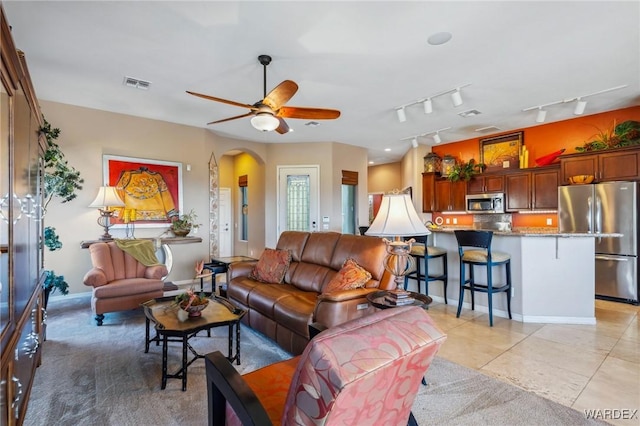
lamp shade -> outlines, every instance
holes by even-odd
[[[251,120],[252,126],[258,130],[265,131],[272,131],[279,127],[280,122],[276,117],[269,113],[265,112],[258,112]]]
[[[408,194],[391,194],[383,196],[380,208],[373,222],[365,234],[373,236],[390,237],[401,237],[421,235],[428,235],[431,233],[425,226],[418,215]]]
[[[118,194],[115,187],[107,186],[101,186],[99,190],[98,194],[92,203],[87,207],[99,208],[118,207],[125,206],[125,204]]]

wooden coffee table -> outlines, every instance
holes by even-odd
[[[150,300],[142,304],[146,318],[145,347],[145,353],[148,353],[151,342],[156,342],[157,347],[162,341],[162,380],[161,389],[166,389],[167,378],[177,378],[182,379],[182,390],[186,392],[187,380],[187,368],[197,359],[205,357],[197,353],[188,341],[200,331],[207,331],[209,337],[211,328],[228,325],[228,360],[240,364],[240,319],[245,315],[246,311],[235,306],[228,300],[215,295],[211,295],[209,304],[201,313],[200,317],[190,317],[182,323],[176,315],[179,309],[173,297],[164,297]],[[168,342],[182,342],[182,366],[176,373],[172,374],[167,373],[168,349]],[[150,325],[153,321],[156,333],[155,337],[150,338]],[[236,344],[235,353],[233,353],[234,327]],[[193,358],[188,360],[188,351],[192,352]]]

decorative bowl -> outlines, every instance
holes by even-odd
[[[194,305],[193,304],[186,309],[185,309],[188,304],[188,300],[185,300],[179,303],[179,307],[189,313],[189,317],[197,317],[202,315],[201,312],[207,307],[209,303],[209,299],[203,299],[200,304]]]
[[[594,175],[576,175],[570,177],[569,180],[571,184],[588,184],[592,183],[594,179]]]

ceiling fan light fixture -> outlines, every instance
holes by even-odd
[[[275,130],[280,124],[279,120],[271,114],[267,112],[258,112],[255,116],[251,118],[251,123],[254,128],[258,130],[266,132]]]

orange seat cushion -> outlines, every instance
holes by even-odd
[[[242,376],[245,381],[253,391],[268,414],[272,424],[277,425],[281,424],[282,417],[287,396],[299,360],[299,356],[287,360],[269,365]],[[241,425],[239,420],[229,405],[227,404],[226,413],[227,425]]]

